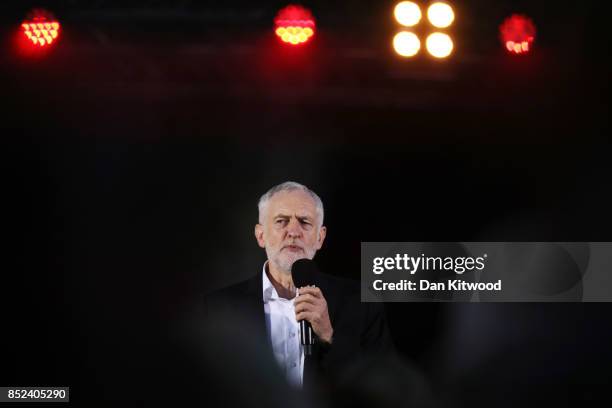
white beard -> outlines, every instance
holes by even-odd
[[[266,246],[266,253],[269,261],[282,273],[291,274],[291,269],[294,262],[300,259],[313,259],[316,252],[314,249],[311,254],[305,248],[304,253],[292,255],[281,254],[279,250],[279,252],[273,252]]]

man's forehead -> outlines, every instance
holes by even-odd
[[[280,192],[271,197],[268,204],[268,208],[270,215],[274,216],[282,214],[285,215],[292,215],[296,214],[304,216],[316,216],[316,204],[314,199],[308,194],[302,191],[296,190],[297,191]]]

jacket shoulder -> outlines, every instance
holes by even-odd
[[[359,281],[356,281],[331,275],[320,273],[318,276],[318,285],[325,291],[326,289],[331,291],[336,294],[348,296],[353,295],[359,294],[360,289],[360,285]]]
[[[261,281],[262,279],[260,274],[250,278],[213,291],[205,294],[201,297],[201,303],[206,315],[210,316],[213,313],[240,313],[243,309],[252,307],[252,299],[261,299],[262,284]]]
[[[253,278],[245,280],[211,291],[203,295],[208,298],[220,298],[234,296],[238,295],[247,291],[248,288]]]

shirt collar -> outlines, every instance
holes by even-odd
[[[279,298],[278,294],[276,290],[269,279],[266,272],[266,267],[269,261],[266,261],[263,266],[262,271],[263,295],[263,299],[264,303],[268,303],[269,301],[278,299]]]

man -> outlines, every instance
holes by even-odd
[[[298,387],[311,385],[319,378],[331,377],[340,372],[347,364],[369,352],[385,351],[391,348],[383,311],[381,305],[359,303],[359,285],[321,273],[312,279],[319,285],[295,288],[291,273],[292,264],[299,259],[313,259],[316,253],[323,246],[327,230],[323,224],[324,210],[322,202],[318,195],[303,185],[293,182],[285,182],[270,189],[259,199],[259,221],[255,228],[255,237],[260,247],[265,249],[268,258],[260,271],[253,278],[219,291],[207,297],[207,309],[209,314],[222,313],[224,319],[236,319],[252,327],[255,335],[265,337],[277,362],[290,384]],[[299,334],[299,319],[310,322],[317,339],[313,354],[305,357]]]

